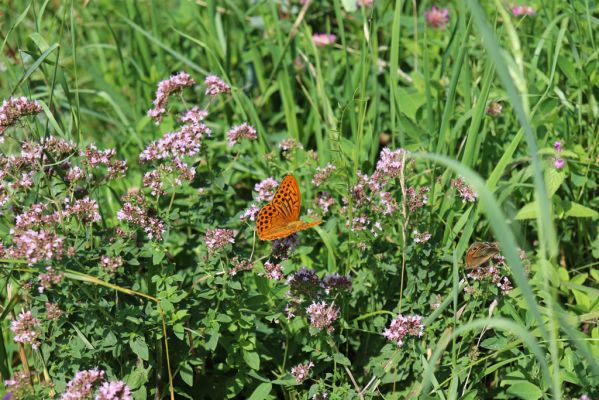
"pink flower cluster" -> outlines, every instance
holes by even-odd
[[[428,242],[432,236],[431,235],[431,234],[425,231],[426,232],[419,232],[418,230],[414,230],[413,232],[414,242],[419,244]]]
[[[179,131],[167,133],[160,139],[149,144],[142,152],[139,158],[141,162],[145,162],[168,159],[176,157],[177,158],[185,156],[194,156],[200,151],[203,135],[210,136],[212,131],[204,123],[193,123],[182,126]]]
[[[100,258],[100,264],[103,270],[110,274],[111,274],[115,273],[117,269],[123,265],[123,261],[122,257],[111,257],[104,255],[103,254]]]
[[[100,165],[106,166],[108,171],[107,176],[107,180],[113,180],[124,175],[127,170],[127,166],[126,161],[120,160],[112,160],[116,154],[116,150],[114,149],[98,150],[94,144],[91,144],[81,151],[80,152],[81,160],[82,164],[91,167],[96,167]]]
[[[292,138],[288,138],[283,140],[279,143],[279,148],[284,152],[289,152],[300,149],[304,149],[301,143]]]
[[[263,201],[270,202],[273,198],[275,193],[278,186],[278,182],[272,177],[268,177],[255,185],[254,190],[259,193],[256,199],[259,203]]]
[[[226,93],[230,93],[231,89],[229,85],[225,83],[222,79],[215,75],[208,75],[205,79],[204,83],[206,88],[205,94],[213,98],[220,94]]]
[[[157,197],[166,194],[164,187],[164,179],[170,176],[178,187],[184,181],[192,181],[195,176],[196,172],[192,167],[190,167],[179,159],[175,158],[172,163],[166,164],[161,164],[157,169],[146,172],[143,178],[143,186],[150,188],[151,195]]]
[[[531,16],[535,15],[535,11],[533,7],[525,5],[513,5],[511,8],[512,14],[517,17],[524,16]]]
[[[58,304],[46,302],[45,304],[46,310],[47,319],[53,321],[57,320],[63,315],[63,311],[60,308]]]
[[[316,198],[316,206],[322,210],[323,215],[325,215],[329,213],[329,211],[330,207],[334,205],[336,201],[332,196],[331,194],[327,192],[322,192],[324,193],[319,193]]]
[[[276,280],[280,280],[284,278],[284,276],[280,264],[273,263],[267,260],[264,264],[264,268],[266,272],[266,276],[270,279]]]
[[[337,169],[335,165],[329,163],[324,167],[322,168],[317,166],[316,171],[312,179],[312,184],[318,187],[324,183],[332,174]]]
[[[313,302],[306,310],[307,315],[310,317],[310,323],[312,327],[319,330],[326,329],[330,333],[334,331],[333,322],[337,320],[339,311],[333,302],[329,305],[324,301],[319,302]]]
[[[73,379],[68,382],[66,391],[60,397],[61,400],[85,400],[90,398],[95,386],[105,379],[105,372],[94,367],[94,369],[78,371]],[[130,388],[123,381],[104,381],[96,393],[95,400],[132,400],[133,398]]]
[[[161,239],[166,230],[163,221],[154,216],[150,215],[150,211],[146,205],[143,197],[138,194],[125,196],[125,202],[123,205],[122,209],[117,212],[117,218],[122,221],[125,221],[138,226],[143,229],[150,239],[162,240]]]
[[[417,188],[411,187],[406,191],[407,197],[406,201],[409,211],[412,213],[428,204],[428,197],[427,193],[429,192],[429,187],[421,187]]]
[[[399,314],[396,318],[392,320],[390,326],[384,330],[383,335],[385,337],[390,341],[395,343],[399,348],[403,345],[405,337],[409,335],[419,337],[423,335],[424,326],[422,322],[422,317],[418,315],[406,316]]]
[[[5,380],[4,383],[7,392],[13,395],[7,397],[2,398],[8,400],[15,399],[28,398],[28,396],[32,394],[33,390],[31,385],[31,381],[30,374],[24,371],[19,371],[14,374],[12,379]]]
[[[218,229],[211,229],[207,230],[205,237],[205,242],[207,246],[209,254],[214,254],[218,250],[224,247],[228,244],[234,244],[235,231],[228,229],[216,228]]]
[[[61,400],[83,400],[87,398],[91,395],[94,385],[96,385],[98,381],[102,381],[105,375],[104,371],[96,369],[78,371],[73,379],[68,382],[66,391],[61,395]]]
[[[62,222],[67,218],[71,217],[75,217],[83,223],[90,223],[99,221],[101,219],[97,202],[89,197],[77,200],[73,204],[69,204],[68,199],[65,199],[66,205],[64,211],[56,211],[51,214],[43,213],[48,209],[48,205],[39,203],[31,205],[30,209],[15,217],[15,225],[13,229],[13,233],[23,231],[29,229],[39,228]]]
[[[0,137],[10,127],[14,125],[22,118],[28,115],[33,115],[44,111],[38,101],[29,101],[26,97],[14,98],[10,97],[8,100],[4,100],[0,109]]]
[[[158,124],[161,122],[163,115],[166,111],[168,103],[169,96],[174,93],[179,92],[184,88],[193,86],[195,82],[191,76],[185,72],[181,72],[172,76],[168,79],[159,82],[155,98],[153,102],[154,107],[148,111],[148,116],[154,120]]]
[[[5,255],[18,259],[25,259],[31,265],[41,261],[49,261],[53,259],[61,259],[64,252],[63,242],[63,238],[52,232],[44,230],[37,232],[33,230],[16,233],[13,237],[13,246],[5,249]]]
[[[74,204],[67,204],[64,213],[68,216],[74,216],[79,220],[84,223],[89,223],[96,222],[100,221],[101,217],[99,213],[99,208],[97,202],[89,197],[84,197],[86,198],[75,200]]]
[[[253,263],[246,259],[241,259],[238,257],[234,257],[231,259],[231,263],[233,266],[229,272],[231,276],[234,276],[238,273],[244,271],[249,271],[253,269]]]
[[[255,140],[257,137],[256,130],[246,122],[245,122],[240,125],[236,126],[232,128],[227,132],[228,142],[229,146],[231,147],[240,142],[240,140],[245,139]]]
[[[475,202],[478,196],[474,190],[468,185],[465,182],[462,177],[457,178],[452,180],[452,186],[457,189],[461,198],[463,202]]]
[[[257,205],[253,204],[251,204],[242,214],[240,217],[240,221],[245,221],[249,219],[251,221],[255,221],[255,219],[260,210],[260,209]]]
[[[374,174],[372,175],[370,184],[371,190],[375,190],[380,191],[385,184],[394,179],[400,176],[404,166],[404,162],[406,155],[405,149],[398,149],[393,151],[386,147],[381,151]]]
[[[306,379],[308,378],[310,371],[310,369],[314,367],[314,364],[311,362],[303,364],[301,364],[295,365],[297,366],[292,367],[291,371],[291,375],[295,376],[296,382],[297,384],[301,383]]]
[[[553,164],[556,170],[562,169],[565,165],[565,160],[559,156],[562,150],[562,143],[559,141],[555,141],[553,146],[556,153]]]
[[[41,325],[38,319],[34,317],[31,311],[26,311],[20,313],[17,319],[11,322],[11,330],[14,334],[14,341],[20,343],[29,344],[36,350],[41,344],[38,339],[40,335],[40,331]]]
[[[325,47],[334,43],[336,42],[337,36],[333,34],[320,33],[316,33],[312,35],[312,40],[314,44],[318,47]]]
[[[428,25],[433,28],[440,29],[444,30],[449,22],[449,14],[447,8],[440,8],[434,5],[433,5],[430,10],[425,12],[425,18]]]
[[[57,285],[61,283],[64,277],[64,272],[57,272],[51,265],[45,268],[47,272],[39,274],[38,278],[39,282],[39,286],[38,289],[39,293],[43,293],[47,289],[54,285]]]
[[[112,381],[110,382],[106,381],[101,385],[95,398],[95,400],[132,400],[133,398],[131,391],[125,383],[121,381]]]

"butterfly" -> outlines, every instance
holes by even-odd
[[[497,242],[474,242],[468,249],[466,253],[466,268],[471,269],[475,268],[483,264],[489,260],[494,256],[500,253],[499,246]]]
[[[295,178],[291,175],[285,176],[275,194],[273,200],[259,211],[256,221],[256,225],[258,237],[262,240],[273,240],[286,237],[296,232],[307,229],[321,223],[321,221],[306,222],[299,220],[300,210],[300,193],[298,184]]]

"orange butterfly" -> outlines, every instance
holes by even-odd
[[[496,255],[500,253],[499,246],[497,242],[474,242],[468,249],[466,253],[466,266],[469,270],[477,267],[483,264]]]
[[[291,175],[287,175],[282,181],[272,201],[261,209],[257,216],[256,223],[258,237],[262,240],[273,240],[286,237],[296,232],[307,229],[321,223],[323,221],[306,222],[299,220],[300,210],[300,193],[298,184],[295,178]]]

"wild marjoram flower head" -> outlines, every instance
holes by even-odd
[[[409,335],[418,337],[422,336],[424,328],[422,321],[422,317],[418,315],[406,316],[399,314],[396,318],[392,320],[390,326],[384,330],[383,335],[385,337],[390,341],[395,343],[399,348],[403,345],[405,337]]]
[[[230,93],[232,88],[228,85],[221,79],[215,75],[208,75],[204,82],[206,89],[205,94],[210,96],[212,99],[216,96],[223,93]]]
[[[255,200],[260,202],[265,201],[270,202],[273,198],[275,193],[278,186],[278,182],[272,177],[268,177],[255,185],[254,190],[259,193]]]
[[[316,172],[313,177],[312,182],[312,184],[318,187],[324,183],[332,174],[336,169],[337,169],[335,165],[329,163],[324,167],[318,167],[316,168]]]
[[[6,130],[17,123],[22,118],[29,115],[33,115],[42,112],[43,110],[40,104],[36,101],[29,101],[26,97],[14,98],[10,97],[8,100],[4,100],[0,109],[0,143],[3,139],[3,135]]]
[[[240,125],[234,127],[229,130],[227,134],[229,147],[231,147],[240,142],[241,139],[248,139],[253,140],[257,139],[256,130],[246,122],[245,122]]]
[[[142,228],[150,239],[161,240],[163,235],[166,230],[163,221],[154,216],[150,215],[150,211],[145,202],[144,198],[138,194],[132,194],[124,196],[124,203],[121,209],[117,213],[117,218],[122,221],[124,221]]]
[[[18,399],[27,398],[32,394],[33,390],[31,383],[31,379],[30,374],[24,371],[19,371],[14,374],[12,379],[5,380],[4,383],[6,390],[9,394],[2,399],[6,400]]]
[[[216,229],[208,229],[205,236],[205,242],[208,249],[209,254],[213,254],[218,250],[224,247],[228,244],[235,244],[235,231],[228,229],[224,229],[218,228]]]
[[[303,382],[309,375],[310,369],[314,367],[314,364],[311,362],[303,364],[299,364],[295,366],[291,369],[291,375],[295,376],[296,382],[298,384]]]
[[[59,272],[61,273],[56,272],[52,266],[45,267],[47,272],[39,274],[38,278],[39,282],[39,286],[38,289],[39,293],[42,293],[53,285],[57,285],[61,283],[64,277],[64,272]]]
[[[17,319],[11,322],[11,326],[10,328],[14,334],[14,341],[25,344],[29,344],[36,350],[41,344],[38,339],[40,335],[40,331],[41,325],[38,319],[34,317],[31,311],[26,311],[20,313]]]
[[[78,371],[73,379],[68,382],[66,390],[60,397],[61,400],[83,400],[89,398],[93,390],[93,387],[98,384],[98,382],[103,380],[105,375],[104,371],[103,371],[96,368],[88,370]]]
[[[457,178],[452,180],[452,186],[457,189],[461,198],[463,202],[475,202],[478,196],[476,192],[468,185],[465,182],[462,177]]]
[[[428,25],[433,28],[440,29],[444,30],[449,22],[449,16],[447,8],[440,8],[434,5],[433,5],[430,10],[425,12],[425,18]]]
[[[333,325],[332,327],[333,322],[337,320],[339,311],[333,302],[329,305],[324,301],[319,302],[313,302],[306,310],[307,315],[310,317],[310,325],[314,328],[319,330],[326,329],[327,333],[332,333],[334,330]]]
[[[195,82],[187,72],[181,72],[172,76],[168,79],[161,81],[158,85],[154,102],[153,100],[154,107],[148,111],[148,116],[152,118],[158,124],[161,122],[163,115],[166,111],[169,96],[174,93],[180,91],[184,88],[193,86]]]
[[[127,385],[122,381],[110,381],[112,382],[105,381],[98,390],[95,400],[131,400],[133,399],[131,391]]]

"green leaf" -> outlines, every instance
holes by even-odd
[[[535,201],[532,202],[527,204],[520,209],[514,218],[517,220],[535,219],[537,215],[538,203]]]
[[[193,385],[193,370],[189,363],[185,362],[183,362],[180,366],[179,375],[180,373],[181,378],[188,386],[192,387]]]
[[[260,358],[258,354],[254,352],[244,352],[243,355],[244,360],[248,366],[252,369],[257,370],[259,370],[260,366]]]
[[[347,366],[351,366],[351,362],[350,361],[347,357],[340,353],[336,353],[333,357],[335,362],[339,364]]]
[[[569,208],[566,210],[565,215],[566,217],[587,218],[594,218],[599,216],[598,212],[592,209],[575,202],[569,202]]]
[[[149,350],[144,338],[139,336],[129,342],[132,351],[142,359],[146,361],[148,361],[149,357]]]
[[[349,12],[353,12],[357,10],[357,4],[356,0],[342,0],[342,4],[346,11]]]
[[[547,189],[547,193],[548,197],[552,197],[561,185],[565,178],[565,174],[553,168],[550,168],[545,171],[545,178]]]
[[[249,400],[258,400],[265,399],[270,393],[272,389],[272,384],[269,382],[265,383],[261,383],[254,391],[249,398]]]
[[[508,393],[523,399],[531,400],[538,399],[543,395],[543,393],[540,388],[533,384],[529,382],[519,382],[512,385],[507,391]]]

